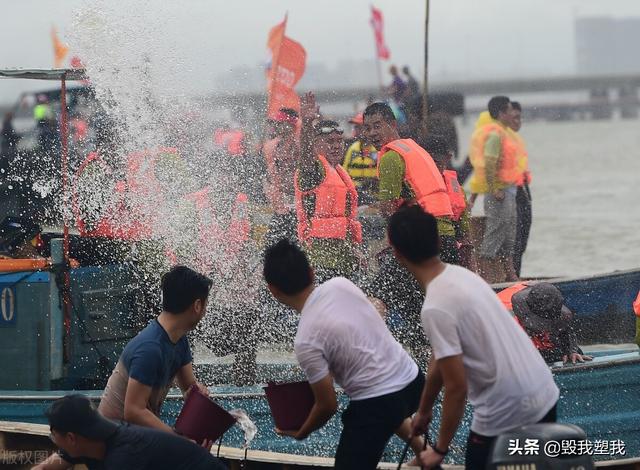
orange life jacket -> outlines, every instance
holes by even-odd
[[[635,313],[639,318],[640,316],[640,292],[639,292],[637,297],[634,303],[633,304],[633,308]]]
[[[453,170],[444,170],[443,176],[449,197],[453,214],[452,220],[459,221],[466,208],[466,198],[457,178],[457,172]]]
[[[509,311],[513,311],[512,302],[512,296],[515,294],[530,286],[525,282],[520,283],[517,283],[501,291],[497,294],[502,303]],[[544,351],[554,349],[555,346],[548,331],[544,331],[533,335],[529,335],[535,347],[540,351]],[[526,331],[524,326],[518,317],[514,315],[515,319],[522,329]]]
[[[382,157],[387,151],[392,150],[401,155],[405,164],[405,172],[404,179],[415,195],[416,202],[426,211],[437,217],[453,217],[451,203],[443,177],[428,152],[411,139],[399,139],[386,144],[379,153]],[[378,160],[378,177],[380,166],[381,156]]]
[[[488,193],[488,184],[486,178],[486,166],[484,150],[486,141],[491,133],[497,133],[500,137],[502,147],[500,158],[498,162],[497,178],[502,184],[507,185],[515,184],[518,179],[518,173],[516,157],[517,152],[514,140],[509,135],[506,128],[496,121],[493,121],[477,129],[472,136],[469,157],[473,167],[474,171],[471,182],[471,190],[475,193]]]
[[[349,235],[351,240],[358,243],[362,242],[362,227],[357,218],[358,197],[354,183],[346,171],[339,165],[332,167],[323,155],[317,156],[323,167],[325,176],[323,181],[316,187],[308,191],[300,191],[298,183],[298,172],[295,173],[295,199],[298,218],[298,237],[303,242],[307,242],[311,239],[346,239]],[[315,205],[313,214],[309,219],[303,203],[303,197],[315,195]]]
[[[242,130],[238,129],[216,129],[214,133],[214,143],[231,155],[237,156],[244,154],[244,145],[243,147],[244,134]]]
[[[508,133],[514,143],[516,155],[517,176],[516,183],[517,186],[523,186],[525,183],[530,185],[531,179],[531,174],[528,167],[528,154],[524,140],[519,133],[509,129]]]
[[[507,310],[512,311],[513,309],[511,300],[513,295],[521,291],[529,286],[529,284],[525,282],[520,282],[522,283],[517,283],[501,291],[497,295],[500,300],[507,309]]]

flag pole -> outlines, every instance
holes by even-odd
[[[425,28],[424,51],[424,60],[423,93],[423,130],[426,134],[428,131],[428,112],[429,108],[428,99],[428,52],[429,48],[428,45],[429,28],[430,0],[425,0],[425,5],[426,9],[425,14]]]

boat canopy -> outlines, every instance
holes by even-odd
[[[66,80],[86,80],[87,78],[84,69],[0,69],[0,78],[32,79],[45,80],[60,80],[64,78]]]

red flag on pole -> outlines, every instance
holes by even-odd
[[[271,61],[267,73],[268,105],[267,112],[269,117],[274,117],[280,108],[285,107],[299,111],[300,105],[299,97],[293,89],[304,73],[306,60],[306,51],[299,43],[285,36],[287,17],[284,21],[271,29],[268,38],[267,45],[271,52]]]
[[[384,38],[383,26],[384,27],[383,15],[381,11],[372,6],[371,5],[371,10],[372,14],[371,18],[370,23],[374,31],[374,35],[376,44],[377,55],[379,59],[387,59],[390,57],[390,53],[385,43]]]

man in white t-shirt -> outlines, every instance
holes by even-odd
[[[264,276],[270,291],[277,300],[302,314],[294,343],[295,354],[311,385],[315,398],[315,404],[305,422],[298,431],[275,430],[279,433],[302,440],[325,424],[338,411],[334,380],[350,398],[350,402],[342,417],[343,427],[335,458],[335,469],[375,469],[390,438],[395,433],[406,440],[410,440],[410,417],[416,411],[424,383],[424,375],[403,348],[393,337],[375,308],[360,289],[343,277],[334,278],[319,286],[314,286],[314,276],[305,253],[287,240],[282,240],[265,251]],[[422,438],[411,439],[411,445],[417,455],[422,448]]]
[[[423,326],[432,348],[432,358],[429,364],[426,383],[419,409],[412,423],[413,435],[419,435],[427,431],[432,415],[432,408],[440,391],[444,387],[441,423],[438,438],[434,446],[421,453],[420,459],[424,468],[432,468],[440,464],[446,455],[463,413],[467,395],[474,408],[471,430],[467,443],[465,464],[467,469],[484,469],[492,443],[498,435],[523,425],[556,420],[556,408],[559,392],[549,369],[528,336],[504,307],[489,285],[477,275],[466,269],[441,262],[438,255],[438,237],[436,219],[418,206],[407,206],[400,209],[391,217],[388,228],[389,241],[399,262],[409,270],[426,290],[426,297],[421,314]]]

